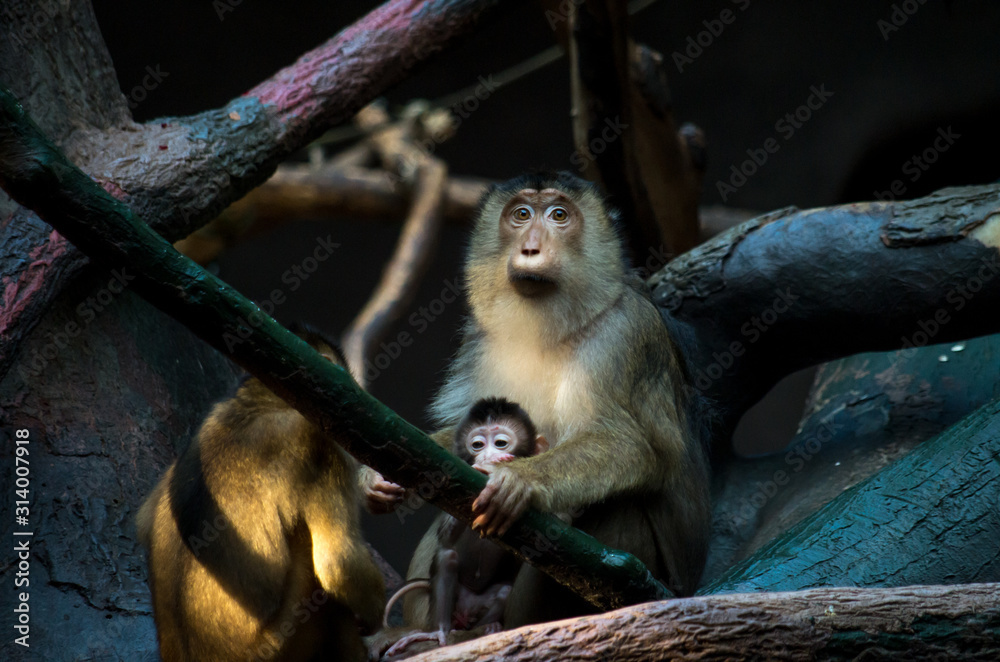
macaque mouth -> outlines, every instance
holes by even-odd
[[[541,296],[555,292],[558,283],[552,279],[536,273],[511,269],[509,272],[509,280],[511,284],[518,293],[523,296],[529,298]]]

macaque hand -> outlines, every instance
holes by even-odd
[[[508,453],[497,458],[491,462],[483,463],[477,462],[472,465],[472,468],[488,476],[491,474],[498,464],[511,461],[515,459],[514,455]]]
[[[386,479],[379,473],[369,468],[363,468],[362,487],[364,495],[366,508],[374,514],[382,514],[392,512],[405,497],[405,488]]]
[[[473,511],[477,516],[472,525],[473,529],[483,534],[503,536],[529,506],[535,489],[508,466],[496,466],[487,483],[473,504]]]

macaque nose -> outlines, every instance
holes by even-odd
[[[541,251],[542,242],[541,237],[541,233],[537,228],[533,227],[528,230],[527,236],[524,239],[521,250],[521,255],[528,257],[539,255]]]

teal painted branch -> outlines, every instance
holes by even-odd
[[[268,385],[272,390],[337,439],[351,454],[395,481],[430,495],[428,500],[467,523],[471,520],[471,502],[485,484],[484,478],[357,386],[345,370],[329,363],[232,288],[174,250],[172,246],[73,164],[46,138],[8,90],[0,84],[0,185],[19,203],[31,209],[94,260],[133,276],[134,290]],[[597,541],[548,514],[531,511],[499,542],[601,608],[610,608],[670,597],[669,593],[635,557],[600,545]]]
[[[701,594],[799,590],[823,586],[893,587],[914,584],[947,584],[997,581],[1000,577],[1000,447],[1000,400],[993,400],[868,479],[852,487],[701,590]]]

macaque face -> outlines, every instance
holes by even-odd
[[[575,202],[563,192],[553,188],[538,190],[526,187],[514,195],[503,208],[500,220],[500,237],[509,250],[507,270],[510,283],[520,295],[530,298],[544,296],[556,291],[561,275],[566,248],[577,248],[582,240],[583,216]]]
[[[509,461],[517,457],[524,457],[532,454],[533,440],[520,439],[513,426],[505,421],[500,421],[484,424],[472,429],[467,436],[465,443],[473,468],[485,474],[489,475],[497,464]]]

